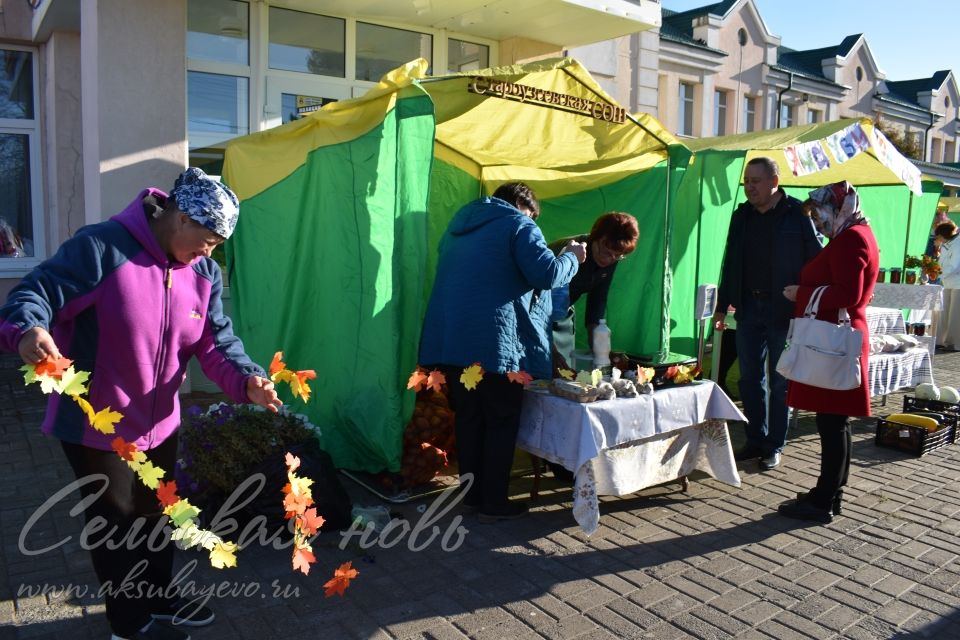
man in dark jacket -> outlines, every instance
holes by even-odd
[[[730,304],[736,308],[737,334],[737,355],[740,362],[740,392],[748,422],[746,429],[746,446],[735,454],[738,460],[760,458],[761,469],[768,470],[779,466],[788,428],[787,381],[774,370],[785,345],[790,320],[793,316],[793,304],[779,293],[786,286],[796,281],[803,265],[821,250],[812,221],[803,214],[800,201],[787,195],[779,185],[779,167],[770,158],[758,157],[748,161],[744,174],[744,185],[747,201],[739,206],[732,216],[727,239],[717,303],[714,323],[716,330],[725,328],[725,311]]]

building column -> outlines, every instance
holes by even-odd
[[[629,108],[632,113],[643,112],[650,114],[662,120],[658,109],[660,41],[659,29],[652,29],[629,35],[633,73],[630,83],[631,90],[629,100]]]
[[[186,117],[186,0],[152,0],[148,2],[130,2],[126,0],[84,0],[81,4],[80,54],[82,73],[83,171],[85,218],[86,223],[99,222],[122,210],[142,188],[153,185],[168,190],[187,162]]]

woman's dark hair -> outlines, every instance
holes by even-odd
[[[612,251],[626,255],[634,251],[639,235],[639,230],[637,221],[632,215],[621,212],[610,212],[601,216],[595,221],[589,236],[590,241],[603,240],[607,247]]]
[[[535,220],[539,217],[540,211],[539,202],[530,187],[523,183],[504,183],[494,191],[493,197],[501,199],[515,206],[519,209],[528,209],[531,213],[531,217]]]
[[[958,235],[958,227],[954,222],[950,221],[937,225],[934,231],[934,237],[953,238]]]

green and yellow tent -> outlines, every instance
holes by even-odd
[[[363,97],[330,104],[300,120],[228,144],[223,176],[241,199],[241,220],[226,249],[237,332],[257,361],[268,362],[275,350],[283,350],[290,368],[315,368],[314,397],[303,411],[324,430],[323,443],[338,466],[365,471],[399,470],[402,431],[413,409],[414,395],[404,387],[417,359],[420,325],[435,271],[437,242],[457,208],[508,181],[527,181],[541,198],[541,225],[548,239],[587,232],[598,215],[611,210],[628,211],[640,220],[641,240],[635,255],[619,266],[607,309],[615,348],[645,353],[663,352],[669,343],[671,201],[690,153],[651,116],[629,116],[573,59],[557,59],[438,78],[425,78],[426,62],[418,59],[392,72]]]

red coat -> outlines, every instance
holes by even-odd
[[[829,390],[789,381],[787,402],[788,406],[811,411],[851,416],[870,416],[870,404],[867,372],[869,349],[869,337],[865,314],[867,306],[872,297],[879,267],[879,253],[875,238],[869,225],[860,224],[844,230],[801,270],[795,313],[797,317],[802,316],[811,295],[818,286],[829,285],[821,298],[818,315],[820,320],[837,321],[840,308],[846,307],[853,327],[860,330],[864,336],[861,354],[862,381],[859,388],[843,391]]]

